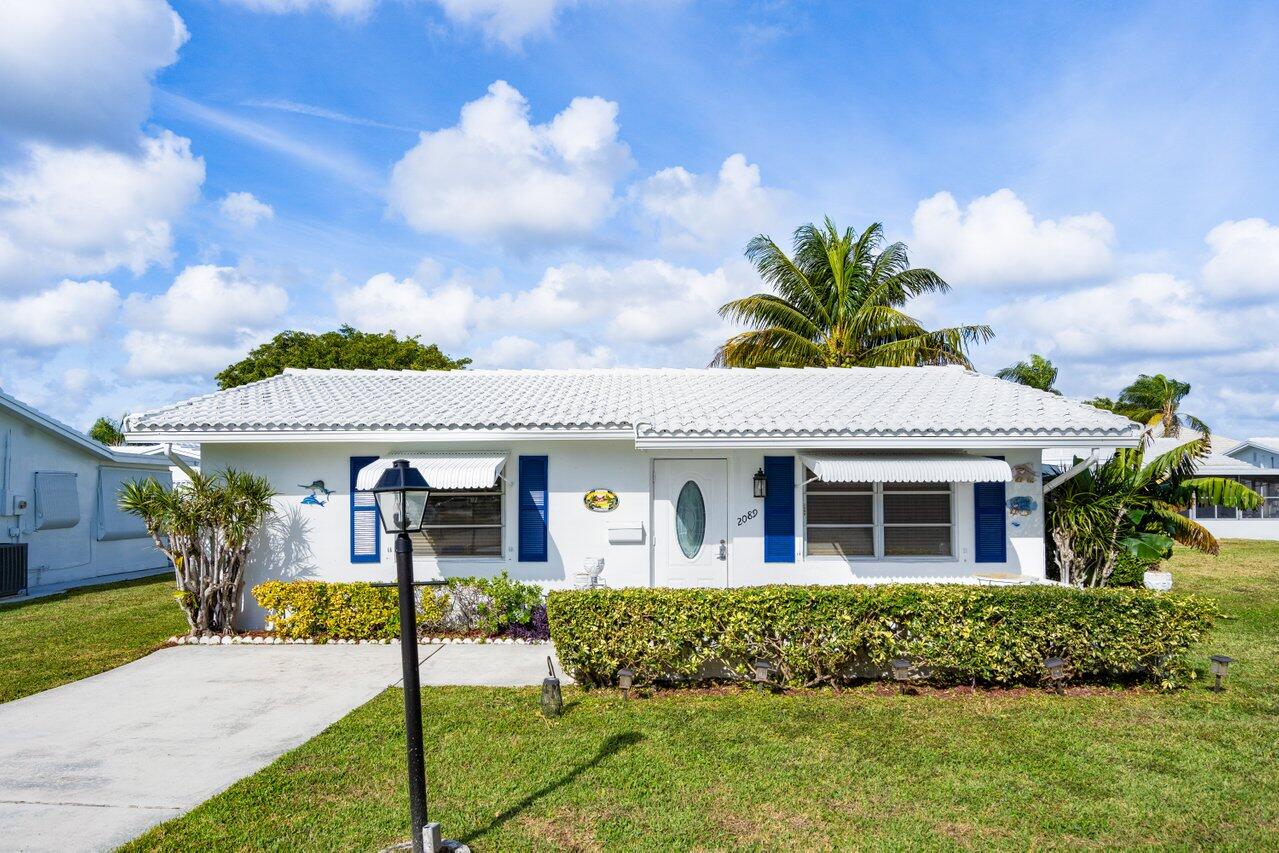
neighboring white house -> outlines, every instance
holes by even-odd
[[[169,459],[114,450],[0,392],[0,597],[24,591],[31,595],[92,583],[114,581],[166,571],[170,565],[148,536],[139,519],[121,512],[116,504],[116,492],[125,481],[150,477],[166,485],[170,483]]]
[[[1141,428],[1128,419],[1044,392],[952,367],[883,369],[655,369],[431,372],[300,370],[129,417],[126,433],[134,441],[199,443],[208,470],[230,465],[266,476],[278,493],[277,510],[253,556],[246,586],[247,623],[258,617],[247,590],[265,578],[390,581],[395,577],[390,538],[380,534],[372,495],[357,488],[358,473],[379,460],[413,457],[433,485],[426,533],[414,539],[418,578],[498,573],[555,587],[571,586],[583,568],[603,561],[602,581],[611,586],[738,586],[771,583],[1033,580],[1045,578],[1041,452],[1051,446],[1135,447]]]
[[[1279,438],[1252,438],[1239,442],[1213,436],[1213,453],[1197,471],[1204,476],[1223,476],[1240,481],[1263,497],[1262,505],[1254,510],[1240,510],[1228,507],[1197,504],[1189,513],[1217,537],[1264,540],[1279,540]]]

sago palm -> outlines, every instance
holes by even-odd
[[[795,230],[791,256],[766,235],[757,236],[747,246],[746,255],[773,293],[759,293],[726,303],[719,310],[720,315],[750,328],[726,341],[716,352],[713,365],[736,367],[796,367],[909,366],[955,364],[971,367],[966,351],[971,344],[989,340],[994,334],[987,325],[958,326],[929,331],[901,309],[909,300],[922,294],[947,292],[950,286],[934,271],[910,266],[904,243],[883,244],[882,225],[874,224],[858,235],[851,229],[840,232],[828,217],[822,226],[807,224]]]
[[[1058,374],[1058,368],[1049,360],[1038,354],[1031,354],[1028,361],[1020,361],[995,373],[998,378],[1035,388],[1057,395],[1062,393],[1054,387]]]

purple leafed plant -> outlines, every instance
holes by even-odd
[[[549,640],[550,636],[547,610],[545,604],[540,604],[533,609],[530,621],[525,624],[510,624],[503,633],[505,637],[522,640]]]

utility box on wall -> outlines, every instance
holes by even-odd
[[[28,586],[27,571],[27,544],[0,544],[0,598],[15,595],[25,590]]]

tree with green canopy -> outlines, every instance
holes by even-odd
[[[1062,393],[1054,386],[1058,376],[1058,368],[1048,359],[1036,353],[1032,353],[1029,358],[999,370],[995,375],[999,378],[1058,395]]]
[[[434,344],[423,345],[416,336],[400,338],[392,331],[381,333],[362,332],[344,324],[339,330],[318,334],[291,330],[279,333],[269,341],[255,348],[244,358],[221,371],[215,377],[220,389],[228,389],[280,374],[287,368],[438,370],[463,369],[472,362],[470,358],[450,358]]]
[[[90,428],[88,432],[89,437],[107,446],[117,446],[125,444],[125,438],[123,430],[123,423],[127,415],[115,419],[105,416],[99,417]]]
[[[157,548],[169,558],[174,567],[177,590],[175,597],[186,615],[192,634],[233,632],[237,608],[244,582],[244,569],[255,536],[265,518],[275,512],[272,489],[266,478],[229,468],[213,474],[192,473],[189,482],[167,489],[151,478],[127,482],[121,488],[118,503],[121,509],[142,519]]]
[[[1206,528],[1183,514],[1193,501],[1250,509],[1260,506],[1261,497],[1235,480],[1219,477],[1197,477],[1196,468],[1210,453],[1210,438],[1205,434],[1147,460],[1146,454],[1152,438],[1147,430],[1140,447],[1119,449],[1109,460],[1085,469],[1046,495],[1046,514],[1052,557],[1063,582],[1079,586],[1103,586],[1109,581],[1122,552],[1150,565],[1170,556],[1173,542],[1216,555],[1220,544]]]
[[[1136,380],[1124,388],[1116,399],[1100,396],[1087,401],[1089,405],[1123,415],[1154,429],[1159,427],[1159,434],[1165,437],[1178,437],[1182,428],[1187,427],[1204,434],[1210,433],[1209,426],[1196,417],[1179,410],[1181,402],[1190,393],[1191,385],[1161,374],[1150,375],[1141,374]]]
[[[910,267],[906,246],[900,242],[884,245],[882,225],[875,223],[858,235],[851,229],[840,231],[828,217],[823,225],[805,224],[794,231],[791,256],[764,234],[751,239],[745,254],[772,292],[754,294],[722,305],[720,316],[751,328],[727,340],[716,352],[712,365],[736,367],[886,367],[957,364],[969,367],[968,347],[994,337],[988,325],[970,325],[928,330],[901,309],[910,299],[924,294],[949,292],[950,286],[933,270]]]

